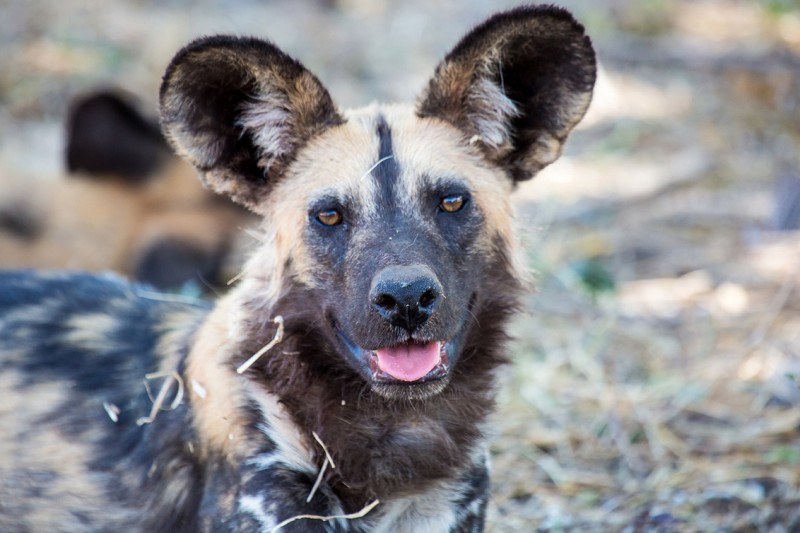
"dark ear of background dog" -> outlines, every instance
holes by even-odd
[[[68,112],[64,161],[68,174],[61,178],[43,179],[38,183],[8,181],[0,198],[0,267],[65,268],[79,270],[115,270],[164,290],[188,290],[195,292],[224,286],[240,265],[234,240],[242,227],[251,224],[251,215],[228,200],[204,190],[198,181],[194,170],[172,154],[154,117],[142,111],[134,97],[114,89],[94,91],[74,100]]]
[[[67,139],[65,157],[67,170],[71,173],[81,173],[84,177],[100,179],[122,179],[134,183],[152,178],[160,167],[167,163],[170,153],[157,123],[140,112],[133,98],[119,91],[107,90],[90,94],[74,101],[70,107],[67,120]]]

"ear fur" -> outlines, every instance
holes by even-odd
[[[589,37],[585,35],[583,27],[565,10],[551,6],[524,6],[493,16],[466,35],[438,66],[432,79],[418,101],[417,112],[420,117],[438,117],[460,128],[471,143],[477,143],[489,159],[506,169],[515,181],[526,180],[559,157],[566,137],[583,116],[589,104],[596,75],[595,55]]]
[[[160,92],[161,122],[167,137],[179,153],[198,169],[205,184],[217,192],[229,195],[236,201],[256,211],[274,182],[279,179],[300,148],[313,137],[328,128],[344,122],[322,83],[299,63],[268,42],[252,38],[216,36],[196,40],[178,53],[166,70]]]
[[[118,91],[99,91],[75,100],[70,107],[67,124],[66,167],[71,172],[82,172],[85,176],[96,179],[121,179],[132,184],[144,183],[165,161],[169,154],[169,149],[154,118],[144,116],[137,108],[132,98]]]

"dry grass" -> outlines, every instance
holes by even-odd
[[[534,524],[542,531],[796,531],[800,522],[800,233],[774,230],[774,213],[785,199],[772,195],[773,185],[784,172],[800,188],[800,167],[796,149],[800,135],[800,71],[769,88],[771,74],[787,67],[779,54],[766,53],[758,62],[740,59],[753,49],[741,47],[702,57],[702,68],[695,68],[693,57],[673,57],[667,68],[662,61],[685,36],[678,34],[649,43],[650,55],[614,50],[615,60],[626,66],[622,75],[608,63],[588,125],[575,139],[581,147],[524,191],[524,227],[535,228],[527,240],[531,261],[538,271],[539,293],[528,302],[528,315],[519,322],[515,366],[508,377],[498,420],[501,432],[494,449],[496,493],[491,517],[496,531],[518,531]],[[732,79],[764,86],[756,94],[728,82]],[[792,89],[781,103],[773,96],[781,83]],[[771,122],[779,105],[788,115]],[[662,114],[669,101],[679,102],[675,110]],[[777,39],[770,46],[790,46]],[[620,107],[617,97],[632,103]]]

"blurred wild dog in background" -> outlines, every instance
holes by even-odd
[[[88,94],[73,101],[68,115],[65,161],[68,172],[63,178],[33,182],[5,176],[0,197],[0,268],[26,267],[97,271],[112,270],[149,283],[162,290],[200,292],[209,287],[221,287],[241,269],[241,241],[236,239],[243,228],[254,224],[254,217],[227,199],[210,193],[198,185],[195,171],[191,166],[174,156],[161,133],[158,123],[141,112],[131,97],[119,91],[103,90]]]

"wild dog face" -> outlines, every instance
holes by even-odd
[[[318,79],[270,43],[254,39],[219,36],[197,40],[178,54],[166,72],[161,92],[162,125],[177,151],[197,167],[206,185],[264,216],[264,245],[247,265],[241,305],[248,312],[242,327],[256,329],[300,299],[316,319],[303,326],[330,348],[332,368],[351,369],[382,397],[417,399],[433,396],[445,389],[462,357],[465,338],[479,330],[480,310],[498,297],[492,290],[512,290],[519,277],[509,195],[517,181],[528,179],[558,157],[566,137],[587,109],[595,76],[594,53],[582,27],[565,11],[550,7],[523,7],[494,17],[466,36],[440,65],[415,106],[373,106],[353,111],[339,111]]]

